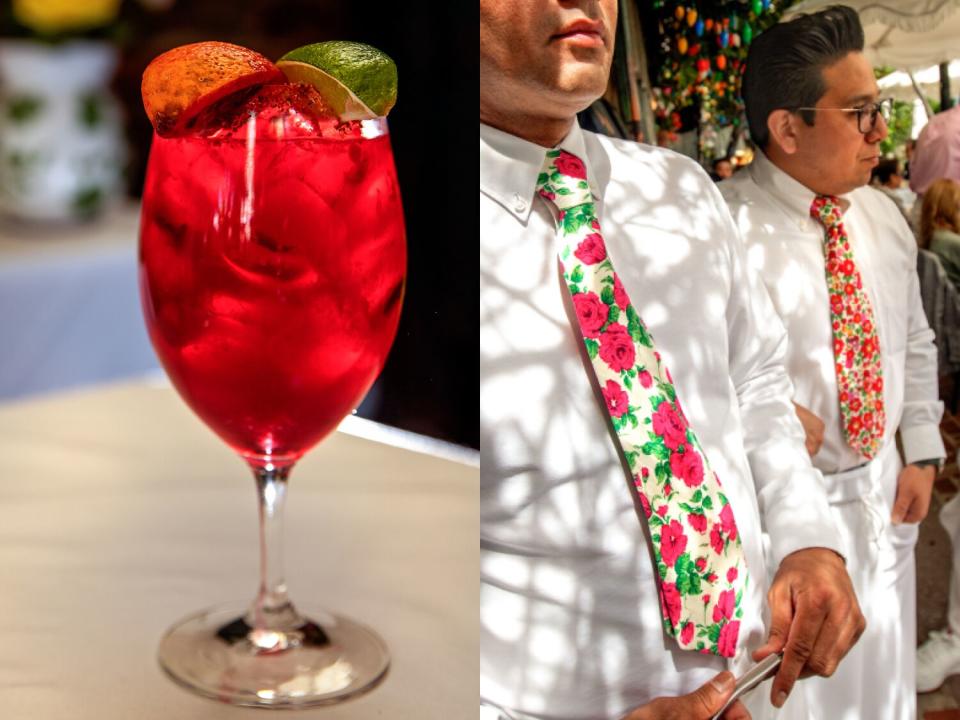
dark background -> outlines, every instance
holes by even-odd
[[[204,40],[221,40],[247,46],[274,60],[293,48],[313,42],[336,39],[361,41],[379,48],[392,57],[398,66],[398,102],[388,117],[407,225],[408,285],[398,335],[386,367],[364,412],[380,421],[461,444],[478,447],[477,342],[478,305],[475,236],[474,182],[478,62],[475,6],[457,2],[376,3],[311,0],[260,0],[228,2],[221,0],[178,0],[167,10],[150,12],[127,0],[118,36],[124,57],[114,87],[127,109],[131,159],[129,182],[131,195],[140,196],[152,131],[140,101],[140,77],[151,58],[177,45]]]

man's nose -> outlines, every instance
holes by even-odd
[[[889,127],[882,113],[877,113],[875,125],[866,136],[866,141],[872,144],[878,143],[885,139],[889,133]]]

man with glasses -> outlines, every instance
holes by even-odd
[[[866,633],[831,678],[811,678],[801,683],[812,717],[906,720],[916,717],[914,652],[916,631],[914,550],[918,523],[927,513],[933,483],[945,453],[939,432],[942,404],[937,400],[936,349],[921,306],[916,270],[916,244],[903,218],[889,198],[867,185],[880,156],[879,143],[886,135],[890,101],[880,100],[872,68],[863,55],[864,36],[857,14],[847,7],[837,6],[775,26],[758,37],[749,51],[743,89],[751,135],[761,150],[749,169],[719,186],[746,242],[748,260],[766,286],[788,333],[787,368],[795,387],[794,404],[807,433],[807,448],[824,477],[833,515],[844,536],[845,558],[867,621]],[[900,460],[895,437],[899,430],[906,465]]]

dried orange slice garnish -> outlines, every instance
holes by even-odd
[[[224,42],[206,41],[177,47],[158,56],[149,64],[143,74],[141,90],[144,107],[153,126],[161,136],[172,135],[185,128],[189,121],[210,105],[230,94],[256,85],[286,80],[283,73],[265,57],[250,49]]]

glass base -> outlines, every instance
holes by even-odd
[[[384,641],[369,628],[352,620],[314,608],[298,609],[309,621],[292,633],[254,633],[244,621],[248,608],[239,605],[212,608],[187,617],[168,630],[161,641],[158,656],[161,667],[174,681],[192,691],[215,700],[241,706],[294,708],[337,703],[372,689],[385,676],[389,663],[389,655]]]

